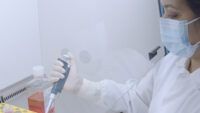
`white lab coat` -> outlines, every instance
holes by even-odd
[[[186,69],[188,65],[188,58],[182,58],[169,54],[164,58],[152,69],[147,73],[141,81],[133,80],[128,81],[124,86],[124,84],[120,84],[110,80],[106,80],[99,82],[103,87],[102,91],[102,95],[98,103],[99,105],[103,106],[109,110],[111,110],[117,113],[123,112],[124,113],[200,113],[200,69],[199,69],[192,73],[189,73]]]

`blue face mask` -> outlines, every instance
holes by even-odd
[[[189,40],[188,25],[196,21],[200,20],[200,17],[189,22],[185,21],[181,21],[169,19],[163,18],[160,19],[160,26],[161,38],[164,45],[170,52],[178,56],[185,57],[190,57],[194,54],[200,43],[200,42],[199,42],[194,45],[191,44]]]

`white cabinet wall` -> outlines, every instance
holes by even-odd
[[[41,49],[39,33],[38,13],[37,4],[37,0],[0,0],[0,74],[0,90],[5,88],[31,75],[32,71],[32,66],[36,65],[41,64]],[[0,94],[1,96],[1,91]]]

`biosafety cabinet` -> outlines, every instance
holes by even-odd
[[[44,65],[46,69],[46,74],[49,75],[53,62],[57,59],[60,54],[60,50],[67,47],[74,55],[77,61],[81,76],[85,77],[91,80],[98,81],[105,79],[112,79],[122,83],[131,78],[136,78],[140,79],[140,74],[148,70],[157,61],[164,56],[164,51],[161,43],[159,29],[159,9],[157,0],[152,1],[148,0],[66,0],[2,0],[0,3],[0,53],[0,70],[1,74],[0,85],[0,96],[9,103],[26,108],[27,97],[24,84],[31,79],[32,67],[36,65]],[[64,91],[57,101],[57,113],[101,113],[105,111],[94,104],[81,99]],[[154,55],[150,61],[149,57],[150,52]]]

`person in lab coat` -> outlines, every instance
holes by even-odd
[[[93,82],[81,77],[78,73],[75,60],[70,52],[71,62],[72,66],[71,69],[70,74],[64,88],[67,91],[94,102],[106,108],[115,112],[132,113],[200,113],[200,45],[200,0],[162,0],[162,5],[164,6],[165,14],[160,20],[160,25],[162,42],[166,46],[170,53],[166,56],[158,63],[144,76],[142,80],[138,81],[133,81],[129,80],[126,84],[119,84],[114,81],[110,80],[106,80],[98,82]],[[57,60],[53,66],[53,70],[51,74],[52,82],[55,82],[64,77],[63,73],[66,71],[62,68],[63,64]]]

